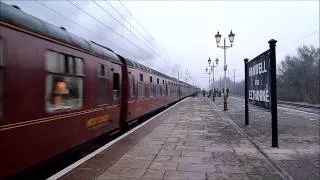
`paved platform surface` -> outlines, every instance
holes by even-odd
[[[244,99],[239,97],[234,97],[230,96],[229,99],[228,111],[226,113],[246,134],[250,136],[253,140],[267,155],[270,159],[287,173],[291,179],[320,179],[320,119],[319,115],[293,109],[281,107],[278,106],[278,118],[279,148],[271,148],[271,113],[265,110],[251,106],[249,108],[249,122],[250,124],[247,128],[244,124]],[[216,98],[215,105],[216,103],[218,110],[223,108],[223,98]]]
[[[102,152],[87,162],[63,177],[62,179],[94,179],[105,180],[140,179],[144,180],[151,179],[183,179],[198,180],[205,179],[209,180],[218,179],[224,180],[245,179],[283,179],[281,175],[257,149],[252,144],[247,138],[234,127],[227,116],[207,98],[198,97],[196,98],[188,98],[156,118],[151,122],[133,134],[125,138],[116,145]]]

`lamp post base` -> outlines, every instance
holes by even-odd
[[[224,95],[224,111],[227,111],[227,97],[228,96]]]

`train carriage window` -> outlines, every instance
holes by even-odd
[[[67,73],[74,74],[75,72],[75,58],[70,56],[67,56],[67,59],[66,64],[67,62],[66,67]]]
[[[97,103],[98,105],[105,104],[107,104],[108,98],[109,97],[108,90],[108,80],[107,71],[108,67],[106,65],[102,64],[98,64],[97,73],[97,89],[96,87],[97,93],[96,97]]]
[[[0,36],[0,117],[3,117],[3,89],[4,85],[3,87],[4,75],[4,42],[2,38]]]
[[[130,96],[133,97],[135,96],[135,80],[134,75],[131,74],[130,77]]]
[[[83,75],[84,74],[83,71],[83,60],[80,58],[75,58],[75,64],[76,62],[75,66],[76,72],[75,73],[79,75]]]
[[[120,96],[120,78],[119,73],[113,73],[113,92],[112,90],[113,96],[113,101],[118,101]]]
[[[140,80],[138,83],[138,96],[140,97],[144,97],[144,93],[145,95],[144,90],[145,90],[144,87],[143,74],[139,74]]]
[[[78,109],[82,107],[83,101],[83,60],[70,55],[55,52],[51,51],[47,51],[46,56],[46,69],[48,72],[46,82],[46,110],[49,112],[53,112],[63,110],[67,110]]]
[[[57,53],[52,51],[48,51],[46,55],[46,61],[47,71],[54,73],[66,73],[65,70],[65,62],[64,55],[62,54]]]

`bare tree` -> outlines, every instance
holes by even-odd
[[[320,104],[319,86],[320,88],[319,77],[319,65],[320,49],[312,46],[302,46],[297,49],[297,56],[286,56],[283,62],[282,61],[278,70],[278,79],[277,77],[278,85],[278,100],[305,102],[315,104]]]

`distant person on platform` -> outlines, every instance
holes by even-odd
[[[203,97],[205,97],[205,90],[203,90],[202,93],[203,93]]]

